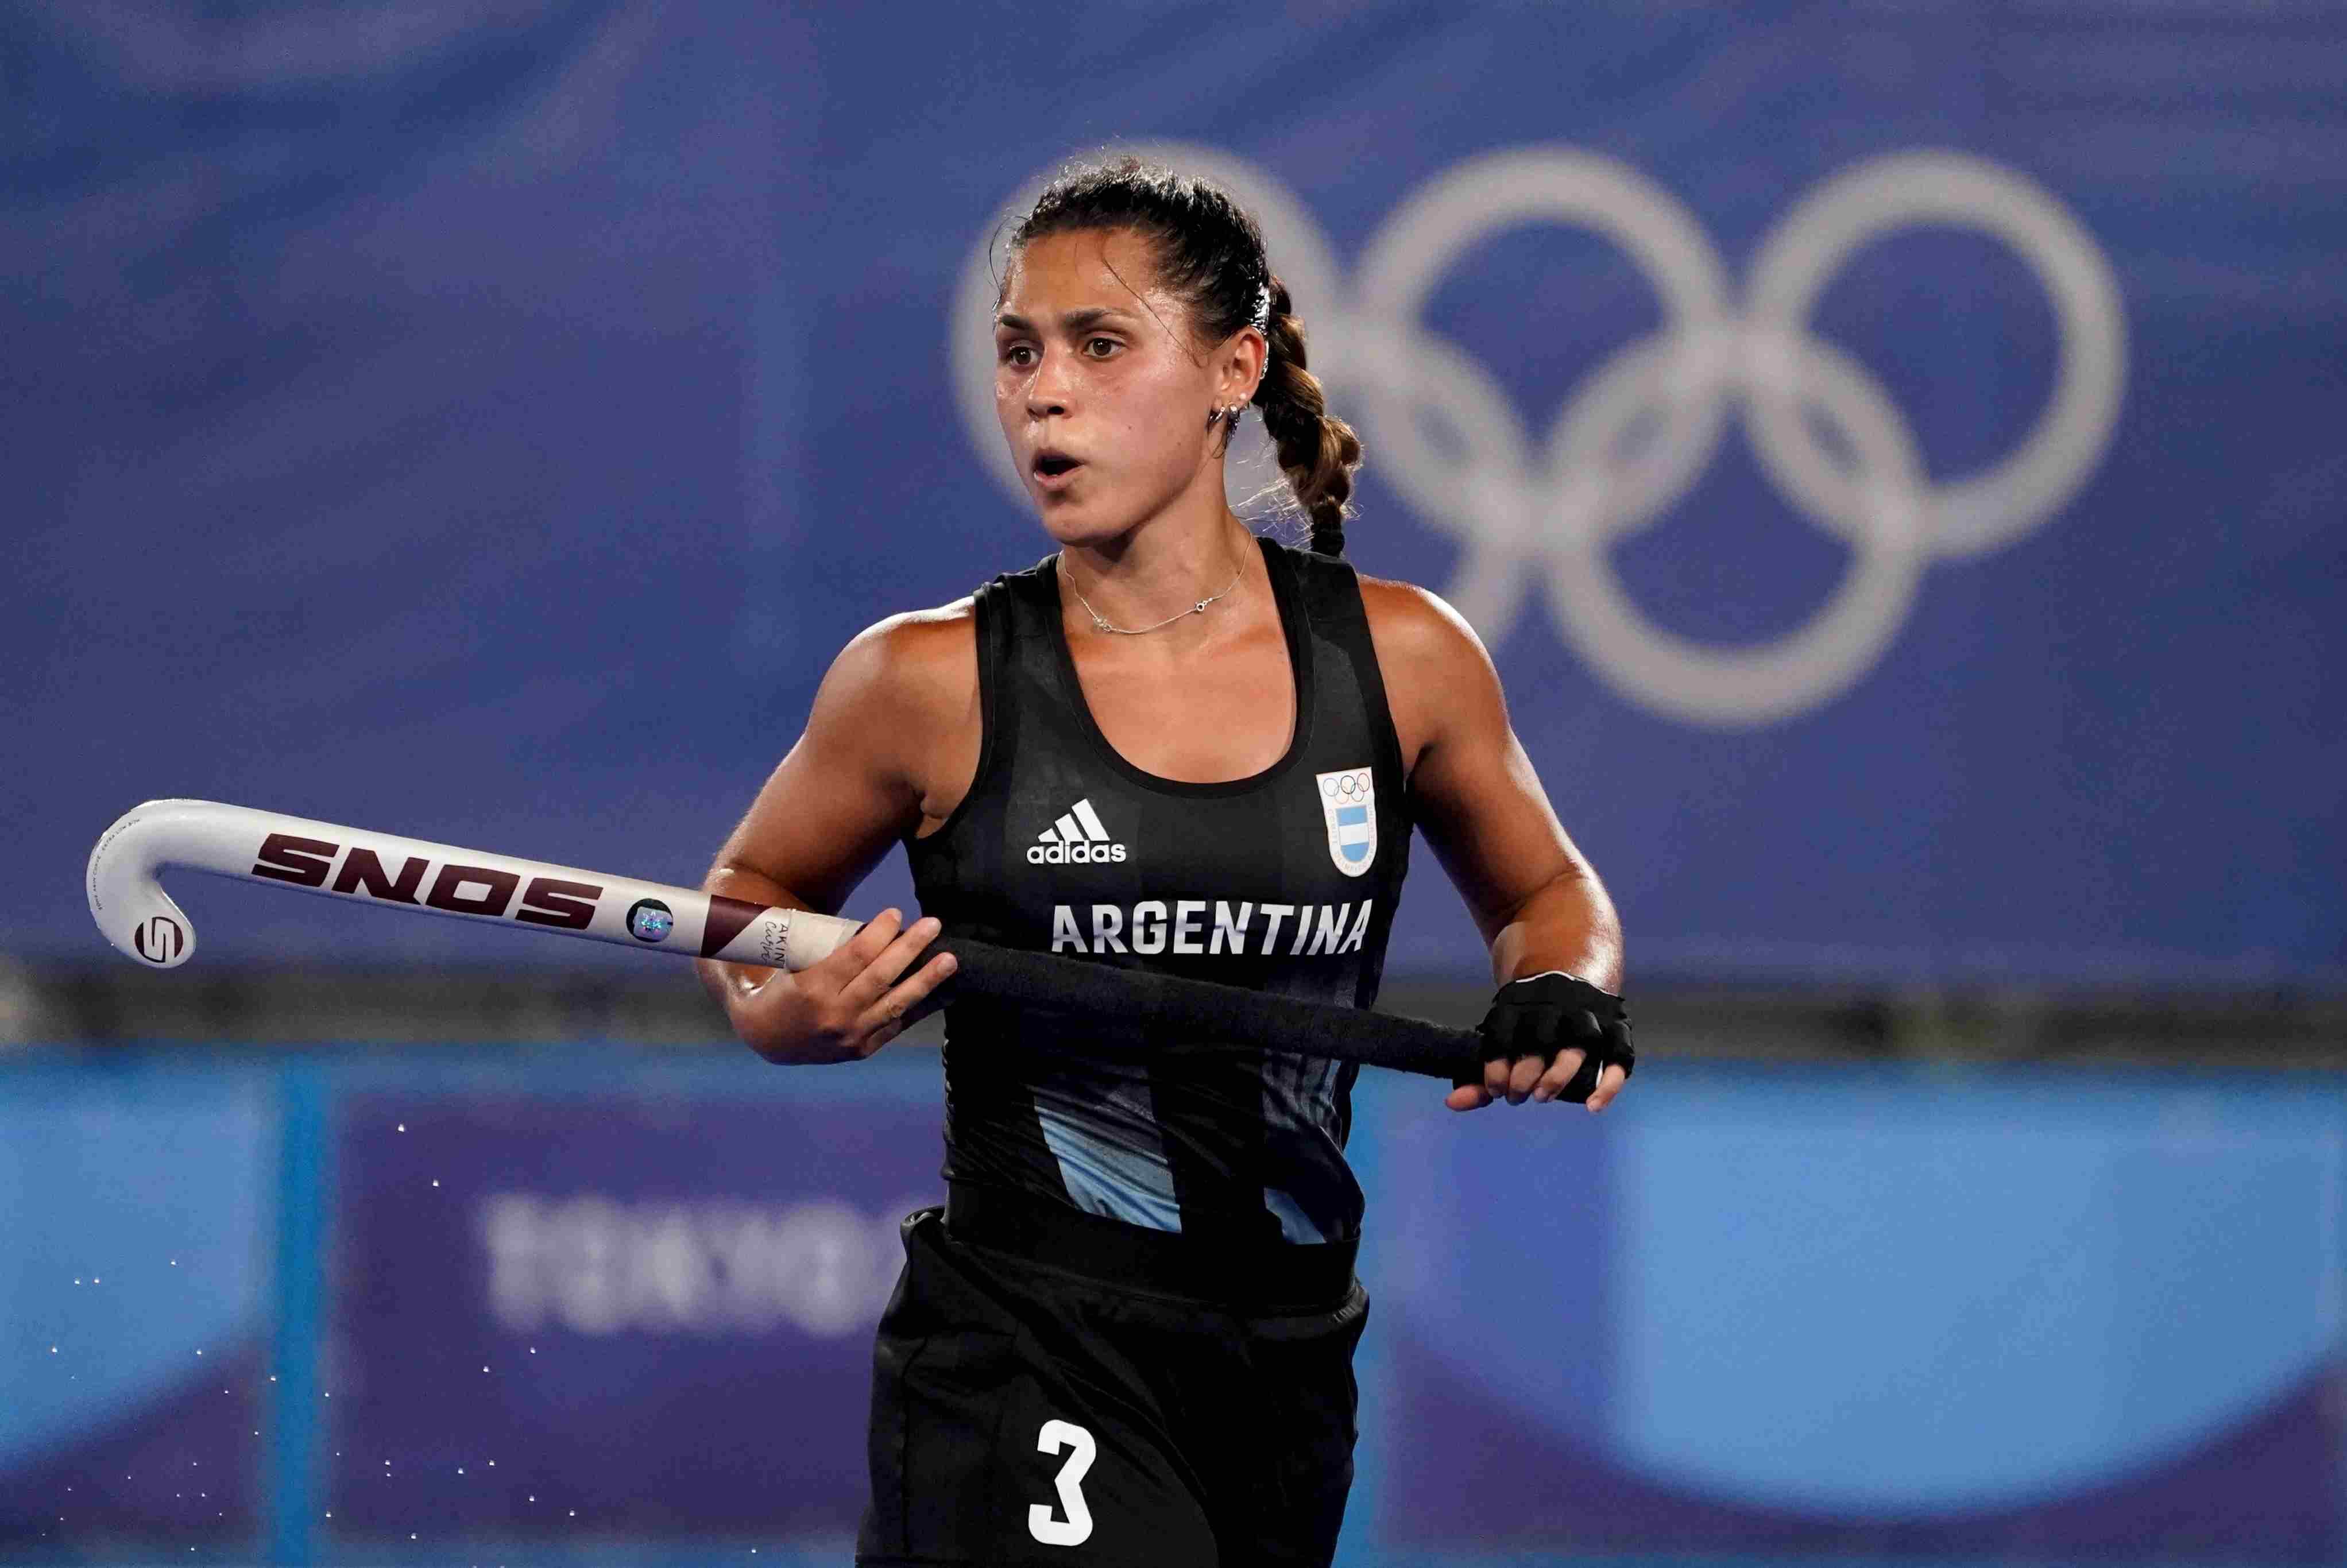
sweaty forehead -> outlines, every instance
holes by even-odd
[[[1081,231],[1050,235],[1034,241],[1015,255],[1006,279],[1001,311],[1046,323],[1070,313],[1112,310],[1143,318],[1167,320],[1179,305],[1155,283],[1153,258],[1145,243],[1128,231]]]

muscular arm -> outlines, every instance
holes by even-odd
[[[820,686],[804,731],[718,853],[703,889],[754,902],[835,913],[895,841],[949,810],[975,771],[978,697],[974,633],[966,601],[941,610],[893,618],[861,633],[839,655]],[[851,975],[780,976],[771,968],[699,960],[702,978],[745,1040],[772,1061],[841,1061],[848,1041],[812,1042],[797,1038],[814,1025],[807,1009],[792,1005],[805,988],[820,992],[826,979],[848,988]],[[928,938],[885,918],[856,941],[863,968],[904,946],[907,960]],[[867,1006],[907,1000],[888,990],[895,973],[863,977]]]
[[[1497,673],[1471,628],[1436,596],[1406,584],[1363,579],[1363,592],[1419,822],[1476,921],[1488,945],[1495,982],[1562,969],[1613,991],[1622,988],[1623,955],[1619,921],[1602,883],[1559,822],[1510,722]],[[1612,1097],[1592,1094],[1593,1108]],[[1477,1091],[1460,1089],[1452,1102]]]

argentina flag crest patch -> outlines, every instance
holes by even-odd
[[[1367,766],[1317,774],[1326,824],[1329,853],[1337,868],[1348,877],[1366,875],[1375,859],[1377,844],[1373,769]]]

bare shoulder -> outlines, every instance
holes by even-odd
[[[822,700],[844,703],[863,715],[893,723],[953,723],[975,709],[979,680],[974,600],[967,597],[945,605],[893,615],[863,630],[842,650],[825,680]]]
[[[1368,621],[1389,692],[1399,675],[1407,682],[1415,671],[1446,683],[1463,676],[1489,676],[1492,664],[1478,635],[1461,615],[1440,596],[1416,584],[1361,575],[1359,583]]]
[[[1434,592],[1409,582],[1360,576],[1359,581],[1368,623],[1406,764],[1413,768],[1425,748],[1464,723],[1495,722],[1504,728],[1504,702],[1494,667],[1480,638],[1459,612]]]

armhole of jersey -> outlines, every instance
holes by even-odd
[[[999,685],[1007,660],[1008,607],[1000,601],[1008,588],[999,577],[979,588],[972,597],[981,730],[979,755],[968,791],[933,834],[909,835],[904,840],[908,856],[930,853],[958,829],[1000,765],[1002,749]]]
[[[1325,590],[1317,595],[1339,639],[1349,643],[1358,688],[1376,753],[1375,766],[1398,784],[1391,822],[1399,831],[1399,866],[1390,885],[1391,896],[1380,919],[1377,948],[1382,949],[1396,916],[1395,904],[1409,869],[1409,843],[1414,825],[1409,804],[1409,780],[1404,771],[1399,741],[1356,568],[1338,559],[1304,555],[1298,559],[1314,576],[1324,574]],[[1365,1010],[1372,1007],[1382,981],[1382,958],[1375,964],[1364,964],[1355,991],[1353,1005]],[[1358,1071],[1352,1063],[1343,1069],[1343,1083],[1348,1094]],[[1349,1102],[1348,1098],[1346,1131],[1349,1133]],[[1380,827],[1381,851],[1386,830]]]
[[[1358,641],[1354,661],[1365,709],[1382,763],[1400,786],[1406,802],[1409,781],[1403,766],[1399,739],[1357,572],[1350,563],[1331,558],[1319,558],[1337,569],[1330,572],[1329,597],[1337,601],[1337,622],[1355,629]]]

